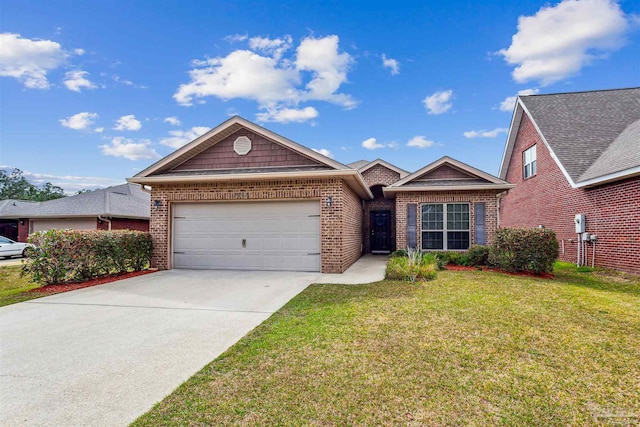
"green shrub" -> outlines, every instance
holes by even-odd
[[[404,250],[400,249],[402,250],[397,250],[391,253],[390,256],[391,258],[402,257],[407,257],[407,250]]]
[[[544,272],[551,272],[555,261],[558,257],[558,244],[555,233],[551,230],[536,228],[499,228],[496,233],[493,243],[490,247],[488,260],[489,264],[511,272],[525,271],[540,274]]]
[[[108,231],[86,230],[50,230],[31,234],[28,241],[36,246],[28,252],[28,258],[23,265],[23,273],[31,274],[34,281],[43,284],[52,284],[82,281],[101,276],[141,270],[148,266],[152,252],[152,243],[149,233],[128,230]]]
[[[467,257],[468,265],[475,266],[483,265],[487,265],[489,253],[489,249],[487,246],[479,245],[474,245],[470,247],[467,253]]]
[[[406,257],[398,256],[393,257],[388,261],[385,274],[385,278],[392,280],[403,280],[413,282],[433,280],[436,276],[437,272],[437,265],[436,258],[430,254],[424,254],[418,251],[413,250],[409,250]]]

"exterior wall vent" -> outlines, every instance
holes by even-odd
[[[234,142],[234,151],[239,155],[245,155],[249,153],[251,151],[252,147],[252,143],[250,139],[246,136],[239,136]]]

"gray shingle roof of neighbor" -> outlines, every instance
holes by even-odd
[[[520,99],[532,117],[545,139],[572,180],[577,183],[640,166],[640,88],[630,88],[584,92],[522,96]]]
[[[128,183],[76,195],[43,202],[37,202],[17,200],[6,200],[0,201],[0,218],[55,218],[96,216],[141,219],[150,219],[150,194],[142,189],[140,185]]]
[[[346,165],[347,166],[350,168],[355,169],[360,169],[372,162],[365,160],[359,160],[354,162],[353,162]]]

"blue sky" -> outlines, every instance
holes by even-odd
[[[343,163],[380,158],[412,172],[446,154],[493,174],[497,174],[516,93],[553,93],[640,86],[640,2],[603,0],[443,2],[306,2],[128,1],[56,1],[0,0],[0,166],[21,168],[34,183],[49,181],[72,193],[80,189],[118,184],[235,113],[297,142],[327,154]]]

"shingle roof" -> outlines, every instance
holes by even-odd
[[[124,218],[148,219],[150,215],[150,194],[142,189],[140,185],[128,183],[120,185],[44,202],[36,202],[17,200],[8,200],[0,201],[0,218],[52,218],[98,216]]]
[[[599,91],[523,96],[520,99],[550,147],[574,183],[578,183],[628,169],[640,166],[640,87],[629,89],[603,90]]]
[[[364,160],[360,160],[356,161],[345,165],[352,169],[360,169],[370,163],[370,161]]]

